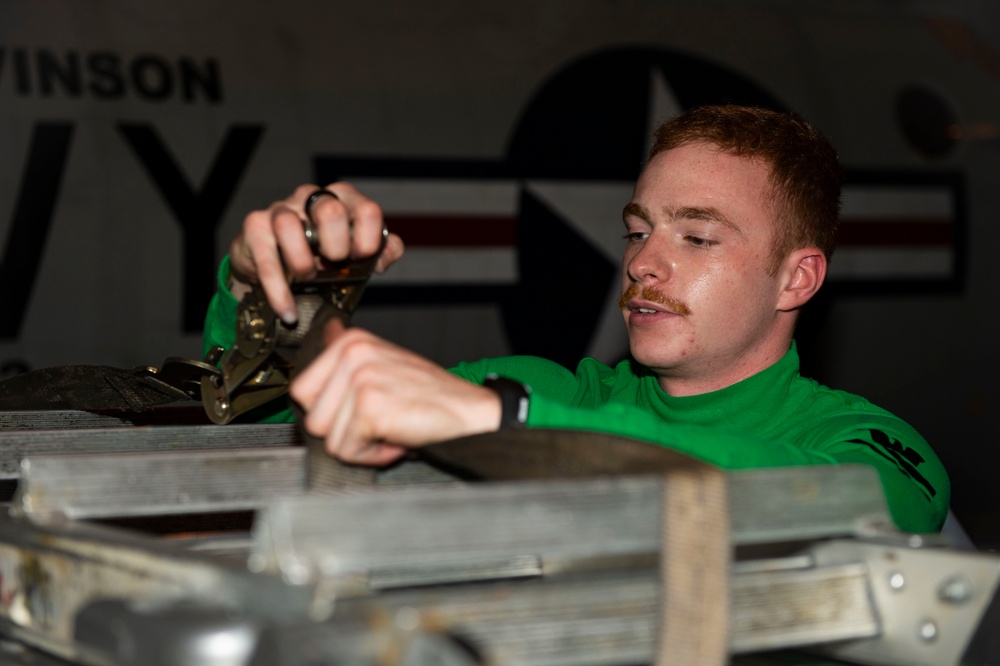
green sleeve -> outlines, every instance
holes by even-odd
[[[221,261],[217,274],[217,289],[210,302],[207,311],[203,331],[203,356],[207,354],[213,347],[218,346],[228,349],[234,344],[236,335],[235,326],[237,314],[238,302],[228,288],[229,272],[229,259],[228,255]]]
[[[875,467],[881,479],[894,520],[901,529],[912,532],[934,532],[941,528],[949,510],[951,493],[950,482],[943,464],[923,437],[905,422],[889,412],[858,415],[845,415],[829,420],[815,437],[824,440],[816,445],[841,464],[860,463]]]
[[[544,395],[532,395],[527,426],[534,427],[576,429],[601,432],[638,439],[671,448],[722,468],[731,470],[821,464],[863,464],[874,467],[880,476],[890,511],[899,529],[909,532],[935,532],[940,530],[947,514],[950,498],[950,486],[943,466],[919,435],[906,439],[900,431],[907,429],[901,422],[874,430],[860,423],[837,434],[821,448],[807,448],[779,441],[760,440],[715,428],[667,423],[647,411],[625,404],[607,404],[594,409],[583,409],[558,402]],[[919,470],[907,458],[920,458]]]
[[[671,423],[652,412],[624,401],[585,406],[579,404],[584,396],[602,393],[600,378],[579,376],[560,366],[543,360],[524,357],[509,357],[461,365],[451,371],[475,383],[481,383],[487,374],[494,373],[528,384],[532,390],[527,423],[528,427],[594,431],[636,439],[672,448],[726,469],[739,469],[786,465],[830,464],[837,461],[826,453],[786,445],[779,442],[765,442],[720,428]]]
[[[532,389],[527,426],[541,428],[586,430],[637,439],[673,449],[728,470],[824,464],[865,464],[876,468],[882,481],[890,511],[900,529],[911,532],[934,532],[939,531],[947,514],[950,498],[950,487],[944,468],[923,438],[903,422],[890,414],[840,417],[824,425],[811,441],[801,444],[753,437],[721,428],[672,423],[647,410],[625,402],[612,402],[585,408],[577,404],[580,394],[601,392],[592,377],[581,384],[567,369],[524,361],[515,357],[462,365],[452,371],[479,384],[488,372],[493,372],[528,384]],[[540,386],[533,384],[532,378],[545,378]]]

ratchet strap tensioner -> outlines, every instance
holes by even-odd
[[[373,256],[335,261],[321,260],[322,267],[313,279],[305,281],[290,278],[289,285],[296,302],[298,321],[291,326],[282,322],[268,303],[263,289],[256,284],[238,305],[235,343],[227,350],[217,347],[209,351],[204,361],[170,358],[159,371],[151,369],[154,376],[183,390],[194,399],[200,399],[210,420],[221,425],[286,393],[295,368],[303,368],[322,350],[322,330],[330,319],[336,317],[348,323],[374,270],[377,261],[386,244],[389,231],[383,226],[380,248]],[[319,238],[311,213],[312,204],[322,196],[336,196],[324,188],[315,192],[307,199],[305,230],[307,240],[314,253],[319,257]]]

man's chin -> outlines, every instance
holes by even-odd
[[[631,348],[631,356],[636,362],[645,367],[660,375],[668,373],[679,364],[676,355],[662,352],[658,353],[651,352],[647,350]]]

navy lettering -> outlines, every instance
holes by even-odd
[[[48,51],[42,50],[36,54],[36,64],[40,93],[45,96],[52,96],[56,91],[57,87],[70,97],[79,97],[82,92],[82,77],[78,54],[71,52],[67,53],[64,59],[60,61],[56,55]]]
[[[18,193],[0,270],[0,283],[4,288],[5,314],[0,320],[0,339],[18,339],[40,264],[64,172],[73,133],[73,125],[66,123],[37,123],[33,132],[26,165]]]
[[[21,94],[29,94],[31,91],[31,77],[29,64],[27,54],[21,49],[14,50],[14,61],[16,88],[17,92]]]
[[[189,103],[205,101],[211,104],[221,104],[223,96],[220,68],[217,60],[210,58],[202,60],[184,57],[173,60],[154,54],[141,54],[132,59],[127,59],[113,52],[105,51],[86,52],[68,51],[61,55],[47,49],[30,50],[21,48],[9,49],[0,48],[0,83],[5,73],[11,80],[15,93],[20,96],[38,95],[47,98],[59,95],[69,98],[80,98],[86,95],[105,100],[117,100],[129,94],[155,103],[174,98]]]
[[[214,290],[215,238],[216,231],[263,131],[260,125],[239,125],[231,127],[200,190],[192,186],[153,127],[149,125],[121,123],[118,129],[143,165],[180,225],[183,233],[183,331],[188,332],[201,331],[205,310]]]
[[[172,93],[174,85],[169,65],[157,56],[139,56],[131,63],[130,72],[132,84],[143,98],[155,100],[166,100]]]
[[[200,69],[197,64],[187,59],[182,59],[178,62],[183,100],[189,102],[194,101],[197,97],[199,92],[206,99],[214,103],[220,103],[222,99],[222,92],[221,81],[217,61],[210,59],[205,61]]]
[[[90,55],[87,60],[87,65],[91,78],[87,89],[96,97],[104,99],[120,99],[125,94],[125,84],[121,70],[121,62],[117,55],[107,52],[98,52]]]

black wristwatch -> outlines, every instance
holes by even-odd
[[[486,377],[482,385],[494,391],[500,397],[502,408],[502,414],[499,429],[510,428],[524,428],[527,420],[530,400],[530,388],[520,383],[510,379],[491,374]]]

